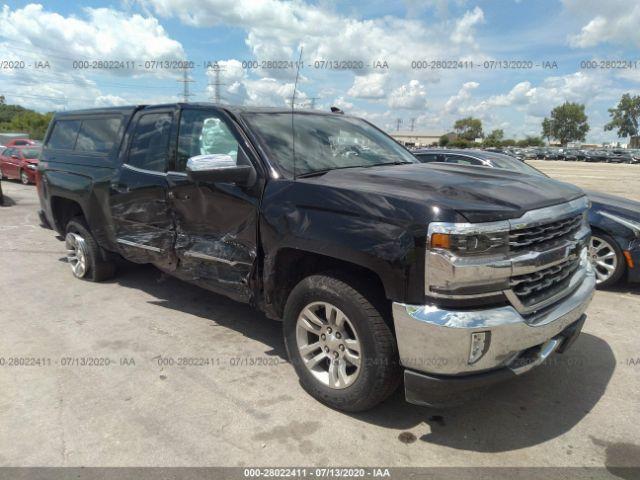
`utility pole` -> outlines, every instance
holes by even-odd
[[[221,103],[220,85],[226,85],[220,81],[220,72],[225,70],[222,68],[216,62],[212,69],[214,73],[214,82],[209,82],[209,87],[213,87],[213,93],[211,97],[210,97],[213,102],[218,104]]]
[[[402,126],[403,120],[401,118],[397,118],[396,123],[396,131],[399,131],[400,129],[401,124]]]
[[[188,71],[186,65],[183,70],[183,79],[177,80],[179,83],[183,83],[183,89],[182,94],[184,103],[189,103],[189,97],[193,96],[189,89],[189,83],[194,83],[194,80],[190,79],[188,75]]]

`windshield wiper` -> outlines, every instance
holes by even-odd
[[[364,168],[368,168],[382,166],[397,165],[414,164],[414,162],[410,162],[406,161],[397,161],[393,162],[389,162],[376,164],[363,166]],[[415,162],[415,163],[419,163],[417,162]]]
[[[326,169],[317,170],[296,175],[296,178],[305,178],[319,176],[323,175],[331,171],[336,170],[354,168],[359,168],[364,167],[361,165],[352,165],[354,166],[349,166],[337,167]]]
[[[397,161],[393,162],[389,162],[369,165],[356,165],[350,166],[338,167],[327,169],[323,169],[304,173],[296,175],[296,178],[306,178],[324,175],[325,174],[331,171],[336,170],[352,168],[368,168],[382,166],[396,165],[413,164],[414,162]]]

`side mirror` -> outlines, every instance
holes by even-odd
[[[15,154],[13,154],[12,153],[11,158],[15,159],[19,159],[19,156]]]
[[[186,165],[186,172],[189,179],[195,182],[204,182],[215,183],[219,182],[232,183],[244,186],[250,186],[255,183],[256,175],[255,169],[250,165],[238,165],[234,159],[229,155],[221,154],[209,154],[207,155],[200,155],[189,158]]]

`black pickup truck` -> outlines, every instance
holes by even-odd
[[[282,321],[287,352],[305,390],[328,406],[349,411],[365,410],[384,400],[403,380],[407,401],[440,406],[465,392],[519,375],[542,363],[552,352],[565,350],[580,333],[595,283],[586,248],[590,233],[586,218],[588,200],[578,188],[540,176],[457,165],[426,165],[369,122],[339,113],[231,107],[201,103],[113,108],[59,113],[54,117],[47,133],[37,175],[42,221],[64,236],[73,275],[96,282],[114,275],[117,257],[139,263],[150,263],[176,277],[251,305]]]

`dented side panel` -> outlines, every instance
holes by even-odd
[[[174,274],[182,279],[228,296],[238,301],[251,302],[253,298],[251,279],[255,268],[257,253],[257,224],[259,193],[259,187],[251,189],[223,183],[197,185],[183,175],[172,178],[171,194],[176,234],[175,253],[178,259],[178,265]]]
[[[267,308],[281,286],[277,284],[278,255],[284,249],[295,249],[322,255],[364,267],[377,275],[383,284],[387,298],[397,301],[422,300],[422,286],[418,280],[423,275],[426,223],[419,223],[416,219],[427,218],[429,214],[425,206],[392,198],[380,194],[359,192],[331,186],[319,185],[303,180],[294,181],[278,180],[268,183],[264,197],[260,227],[264,259],[263,283]]]
[[[173,271],[176,263],[173,247],[175,240],[175,231],[172,212],[168,196],[168,183],[165,175],[138,171],[123,165],[111,183],[109,203],[113,222],[113,233],[118,251],[128,260],[138,263],[153,263],[166,270]]]

